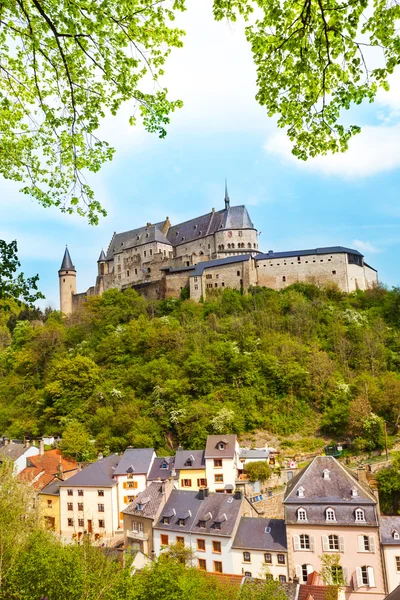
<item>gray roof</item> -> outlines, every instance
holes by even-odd
[[[112,260],[115,253],[119,251],[124,248],[127,243],[134,239],[144,231],[146,230],[147,226],[143,226],[134,229],[119,233],[114,233],[113,237],[109,245],[106,255],[107,260]],[[162,230],[165,221],[159,223],[153,224],[157,227]]]
[[[372,493],[365,488],[357,479],[356,474],[348,470],[333,457],[327,456],[317,456],[304,469],[288,482],[284,498],[286,523],[297,523],[297,509],[303,506],[307,512],[307,520],[309,524],[323,524],[327,526],[334,525],[377,526],[377,518],[375,509],[376,501]],[[357,507],[362,507],[365,512],[366,522],[355,522],[355,511]],[[325,511],[329,506],[335,509],[336,521],[331,523],[326,521]],[[329,479],[323,479],[323,470],[329,470]],[[303,488],[304,498],[298,495],[299,488]],[[356,489],[358,495],[354,498],[351,493],[352,489]]]
[[[145,228],[139,233],[131,240],[125,243],[124,246],[116,250],[117,253],[126,249],[135,247],[154,242],[157,242],[169,245],[171,245],[170,241],[166,238],[160,229],[155,225],[151,225]]]
[[[266,551],[270,551],[287,552],[286,526],[283,519],[273,519],[246,517],[242,517],[231,548],[239,548]]]
[[[251,255],[250,253],[245,255],[233,256],[225,258],[199,262],[195,267],[190,274],[190,276],[201,276],[206,268],[212,268],[229,264],[239,263],[251,260],[250,259]]]
[[[60,487],[97,487],[112,487],[117,484],[113,478],[116,468],[120,460],[119,456],[114,454],[90,464],[84,469],[65,481],[60,482]]]
[[[177,450],[175,457],[175,469],[177,470],[198,469],[205,468],[205,457],[204,459],[205,451],[203,450]],[[193,457],[193,462],[192,466],[185,465],[186,461],[191,457]]]
[[[67,247],[66,247],[62,263],[60,268],[60,272],[62,270],[68,270],[75,271],[75,268],[73,264]]]
[[[122,511],[124,514],[144,517],[154,519],[161,504],[164,496],[162,483],[154,481],[155,482],[150,483],[144,491],[138,494],[137,498],[124,510]],[[142,505],[142,509],[138,510],[138,505]]]
[[[400,600],[400,585],[394,589],[389,595],[385,597],[385,600]]]
[[[142,448],[138,449],[132,448],[128,448],[123,454],[115,471],[115,475],[123,475],[129,472],[136,474],[147,474],[149,471],[154,452],[154,448]]]
[[[189,532],[203,535],[208,534],[216,536],[231,536],[240,515],[242,499],[236,499],[233,495],[212,493],[203,499],[201,492],[194,492],[179,490],[173,490],[165,506],[161,512],[156,528],[167,531],[176,531]],[[163,516],[171,516],[169,524],[162,523]],[[214,525],[215,520],[221,523],[221,529],[216,529]],[[183,526],[178,525],[178,519],[186,518]],[[199,528],[199,521],[206,521],[206,527]]]
[[[58,496],[60,492],[59,493],[60,484],[62,483],[60,479],[55,479],[52,481],[39,492],[39,494],[52,495]]]
[[[1,447],[0,450],[0,463],[3,457],[9,458],[14,461],[21,457],[28,449],[23,443],[15,443],[11,441],[6,445]]]
[[[106,260],[106,256],[103,249],[102,249],[97,262],[105,261]]]
[[[396,531],[400,536],[400,516],[379,516],[380,532],[381,540],[383,545],[400,545],[400,539],[393,539],[393,532]]]
[[[240,451],[240,458],[253,459],[257,459],[264,460],[268,458],[270,453],[267,449],[263,448],[257,449],[251,449],[241,448]]]
[[[207,440],[205,454],[205,458],[233,458],[235,454],[236,442],[237,438],[235,434],[225,435],[220,434],[218,435],[208,435]],[[221,442],[225,443],[225,448],[223,450],[219,450],[217,446]]]
[[[330,254],[348,253],[363,256],[360,252],[354,249],[338,246],[331,247],[327,247],[311,249],[291,251],[279,252],[275,252],[271,251],[267,253],[259,254],[255,256],[255,260],[264,260],[282,258],[287,258],[295,256],[323,255]]]
[[[152,481],[158,479],[164,480],[169,478],[174,467],[174,457],[166,457],[162,458],[158,457],[154,459],[154,461],[149,473],[148,478],[147,476],[148,481]],[[162,468],[163,463],[167,465],[167,468]]]

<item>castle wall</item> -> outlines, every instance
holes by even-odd
[[[366,285],[366,289],[369,289],[373,287],[378,284],[378,272],[364,263],[364,273]]]
[[[205,268],[202,275],[197,275],[190,276],[190,296],[194,301],[199,301],[202,295],[204,299],[214,290],[228,288],[247,291],[248,287],[255,284],[255,270],[252,259],[232,264],[228,264]]]
[[[283,258],[265,258],[256,261],[257,267],[257,285],[263,286],[278,290],[298,282],[308,282],[318,284],[322,284],[330,282],[336,283],[340,289],[347,292],[348,288],[347,266],[346,254],[340,254],[313,255],[303,256],[294,256]],[[362,267],[357,267],[358,271],[356,272],[359,278],[363,271]]]
[[[165,298],[179,298],[182,290],[189,284],[189,277],[190,271],[183,271],[176,273],[166,273],[165,278],[165,288],[164,290]]]
[[[178,258],[180,257],[193,255],[194,254],[198,255],[199,257],[204,256],[204,259],[199,258],[199,260],[209,260],[215,251],[214,236],[210,235],[185,243],[183,239],[179,241],[179,236],[178,234],[176,243],[180,245],[174,245],[174,256]]]

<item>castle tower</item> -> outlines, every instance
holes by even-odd
[[[98,261],[98,275],[102,276],[102,275],[106,274],[106,264],[107,266],[106,260],[106,256],[103,249],[102,248]]]
[[[66,247],[62,263],[59,271],[58,272],[59,278],[60,300],[60,311],[69,316],[72,312],[72,298],[76,293],[76,270],[73,264],[67,247]]]

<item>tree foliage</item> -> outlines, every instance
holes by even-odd
[[[269,479],[271,475],[271,470],[267,462],[265,461],[259,461],[251,462],[245,465],[245,471],[249,478],[251,482],[259,481],[263,483]]]
[[[37,300],[45,297],[38,290],[37,284],[38,280],[38,275],[25,279],[23,273],[16,274],[20,266],[21,266],[17,256],[17,242],[13,241],[7,244],[4,240],[0,240],[0,301],[13,299],[18,301],[21,300],[26,303],[31,304]]]
[[[293,154],[303,160],[318,154],[346,150],[350,138],[361,130],[357,124],[346,125],[343,111],[366,100],[372,102],[380,88],[389,90],[388,79],[400,61],[400,40],[397,25],[400,14],[400,4],[379,0],[304,0],[297,2],[289,0],[214,0],[214,13],[217,20],[226,17],[235,20],[241,14],[249,22],[245,33],[251,46],[257,71],[258,102],[265,107],[269,116],[278,115],[278,125],[287,129],[287,133],[293,144]]]

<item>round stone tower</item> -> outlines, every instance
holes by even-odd
[[[61,266],[58,272],[59,278],[60,300],[60,311],[69,316],[72,312],[72,299],[76,292],[76,270],[73,264],[67,246],[66,248]]]

